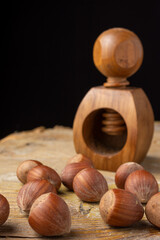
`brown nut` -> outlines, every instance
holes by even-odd
[[[45,179],[49,181],[51,183],[56,187],[56,191],[57,190],[59,189],[61,185],[61,181],[60,177],[57,172],[53,169],[47,166],[43,165],[38,165],[40,166],[37,166],[31,169],[28,173],[27,178],[27,182],[35,180],[40,180]]]
[[[91,159],[87,157],[82,154],[78,153],[80,154],[77,154],[71,158],[67,161],[67,164],[73,163],[86,162],[92,167],[93,167],[93,163]]]
[[[151,197],[152,196],[157,193],[159,189],[158,184],[155,178],[152,174],[145,170],[137,170],[133,172],[127,177],[125,184],[125,190],[126,190],[136,195],[140,202],[143,203],[147,203],[148,201]]]
[[[122,189],[113,189],[106,192],[101,199],[99,206],[100,213],[103,220],[103,221],[111,226],[120,227],[127,227],[141,220],[144,214],[144,210],[143,207],[135,195]]]
[[[157,227],[160,228],[160,192],[158,192],[158,193],[152,196],[147,203],[145,209],[145,213],[148,220],[148,221]]]
[[[118,188],[124,189],[125,182],[130,173],[134,172],[132,171],[140,170],[144,169],[141,165],[135,162],[127,162],[125,163],[124,163],[121,165],[120,166],[117,170],[115,176],[115,183]]]
[[[71,216],[70,211],[67,205],[64,200],[57,195],[53,193],[42,194],[39,198],[36,199],[31,208],[28,221],[29,221],[30,226],[38,233],[44,236],[56,236],[65,234],[70,232],[71,224]]]
[[[31,207],[34,201],[40,196],[45,193],[52,192],[57,194],[55,186],[46,180],[36,180],[28,182],[24,185],[23,186],[20,190],[17,196],[17,204],[19,208],[23,211],[27,213],[29,213]]]
[[[29,171],[30,170],[34,167],[39,166],[37,165],[42,165],[42,163],[36,160],[26,160],[21,163],[20,164],[17,169],[17,172],[16,173],[19,180],[24,184],[27,182],[27,175]]]
[[[83,169],[90,167],[92,166],[87,162],[85,161],[81,162],[79,162],[71,163],[67,165],[66,165],[61,174],[61,178],[62,182],[69,190],[73,190],[73,180],[77,173]]]
[[[82,200],[88,202],[96,202],[100,201],[100,200],[103,195],[108,189],[108,185],[106,180],[102,174],[100,172],[93,168],[88,168],[81,170],[75,177],[73,181],[73,189],[77,196]]]
[[[0,226],[4,224],[7,220],[10,212],[10,208],[8,200],[1,194],[0,195]]]

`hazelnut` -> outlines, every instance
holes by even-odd
[[[148,201],[151,197],[152,196],[158,192],[158,184],[155,178],[152,174],[145,170],[137,170],[133,172],[127,177],[125,184],[125,190],[126,190],[136,195],[140,202],[143,203],[147,203]]]
[[[97,170],[93,168],[87,168],[82,170],[74,177],[73,184],[73,189],[76,194],[81,200],[89,202],[96,202],[100,201],[100,200],[103,195],[108,189],[108,185],[106,180],[102,174]]]
[[[141,165],[135,162],[127,162],[125,163],[124,163],[121,165],[120,166],[117,170],[115,176],[115,183],[118,188],[124,189],[124,187],[126,179],[129,175],[129,174],[133,172],[133,171],[140,170],[144,169]]]
[[[86,162],[91,166],[93,167],[93,163],[91,159],[87,157],[82,154],[78,153],[80,154],[77,154],[71,158],[67,161],[67,164],[73,163]]]
[[[77,173],[83,169],[90,167],[92,166],[87,162],[85,161],[81,161],[83,162],[79,162],[71,163],[67,165],[66,165],[61,174],[61,178],[62,182],[69,190],[73,190],[73,180]]]
[[[26,160],[21,163],[20,164],[17,169],[17,172],[16,173],[19,180],[24,184],[27,182],[27,175],[29,171],[30,170],[34,167],[38,165],[41,165],[42,163],[36,160]]]
[[[101,216],[104,222],[110,225],[110,226],[121,227],[127,227],[141,220],[144,214],[144,210],[143,207],[135,195],[122,189],[113,189],[108,191],[107,191],[103,196],[100,201],[99,208]]]
[[[45,193],[52,192],[57,193],[56,190],[55,186],[46,180],[36,180],[28,182],[24,185],[23,186],[20,190],[17,196],[17,204],[19,208],[23,211],[27,213],[29,212],[32,205],[35,200],[36,199],[40,196]]]
[[[7,199],[1,194],[0,195],[0,226],[4,224],[7,220],[9,215],[10,209],[9,203]]]
[[[147,203],[145,209],[145,213],[148,220],[148,221],[157,227],[160,228],[160,192],[158,192],[158,193],[152,196]]]
[[[40,197],[36,199],[31,208],[28,221],[29,221],[30,226],[38,233],[44,236],[56,236],[65,234],[70,232],[71,224],[71,218],[70,211],[67,204],[66,204],[64,200],[57,195],[53,193],[47,193],[40,196]]]
[[[27,182],[35,180],[40,180],[45,179],[49,181],[51,183],[56,187],[56,191],[57,190],[59,189],[61,185],[61,181],[60,177],[57,172],[53,169],[47,166],[43,165],[39,165],[31,169],[28,173],[27,178]]]

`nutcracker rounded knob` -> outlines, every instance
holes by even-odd
[[[125,86],[130,83],[125,79],[135,73],[138,70],[142,63],[143,57],[143,47],[141,42],[137,35],[131,31],[123,28],[113,28],[106,31],[99,35],[95,42],[93,49],[93,59],[94,63],[97,68],[104,76],[108,77],[107,82],[103,84],[106,87],[114,87]]]

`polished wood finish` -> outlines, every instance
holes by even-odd
[[[118,135],[123,134],[124,131],[126,131],[126,126],[124,121],[120,114],[119,115],[116,111],[108,109],[102,114],[103,119],[102,120],[102,125],[103,125],[101,129],[102,129],[103,132],[105,132],[110,135]]]
[[[141,162],[144,158],[150,145],[153,133],[153,112],[150,103],[143,90],[139,88],[113,89],[109,88],[106,93],[106,87],[95,87],[90,90],[81,103],[76,114],[73,127],[74,133],[74,142],[76,151],[85,155],[91,158],[96,168],[114,171],[123,163],[130,161]],[[102,131],[102,116],[106,109],[113,109],[119,113],[124,120],[126,126],[126,130],[123,134],[111,136]],[[96,101],[94,100],[96,95]]]
[[[142,63],[143,57],[143,47],[141,42],[137,35],[130,31],[126,29],[122,28],[113,28],[103,32],[99,36],[95,42],[93,49],[93,59],[94,63],[97,68],[103,75],[107,77],[107,83],[103,84],[107,87],[115,87],[128,85],[130,83],[125,79],[135,73],[138,70]]]
[[[122,163],[130,161],[141,162],[144,158],[150,146],[153,134],[153,127],[154,117],[151,105],[146,95],[142,89],[131,87],[125,87],[130,84],[128,83],[127,78],[137,71],[141,65],[143,58],[143,48],[140,39],[131,31],[121,28],[114,28],[104,32],[96,39],[93,49],[93,58],[95,65],[101,73],[107,77],[107,82],[102,86],[91,88],[82,101],[76,113],[73,126],[75,152],[84,154],[92,160],[96,168],[106,170],[115,171]]]

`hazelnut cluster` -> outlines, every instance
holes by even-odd
[[[157,181],[154,176],[137,163],[133,162],[123,163],[117,170],[115,174],[115,183],[118,188],[108,189],[108,185],[107,181],[101,173],[96,169],[95,169],[91,160],[82,154],[78,154],[68,160],[60,176],[55,170],[43,164],[36,160],[26,160],[19,165],[17,169],[17,178],[24,184],[20,190],[17,197],[17,203],[21,211],[29,214],[28,220],[31,227],[38,233],[44,236],[56,236],[65,234],[70,232],[71,226],[71,216],[69,208],[64,200],[58,196],[58,191],[61,185],[61,183],[71,191],[73,191],[82,201],[91,202],[99,202],[99,210],[103,221],[111,226],[123,227],[127,227],[141,220],[145,212],[147,219],[153,224],[160,227],[160,218],[158,214],[160,207],[160,195]],[[146,204],[145,211],[142,204]]]
[[[145,204],[144,212],[149,222],[156,226],[156,227],[160,227],[160,213],[159,215],[160,207],[160,195],[158,183],[154,176],[149,172],[144,169],[140,164],[133,162],[129,162],[122,164],[117,170],[115,176],[115,181],[116,185],[119,189],[120,190],[132,193],[132,195],[136,196],[137,200],[138,199],[139,203]],[[128,202],[130,201],[126,200],[127,204],[130,203]],[[125,206],[127,210],[127,205],[125,205]],[[135,211],[136,214],[139,211]],[[105,221],[109,223],[109,220]],[[103,204],[103,200],[102,198],[102,202]]]
[[[133,162],[128,162],[121,165],[117,170],[115,174],[115,183],[118,189],[113,189],[106,192],[101,199],[100,202],[99,208],[101,216],[104,222],[112,226],[125,227],[130,226],[136,222],[141,220],[145,212],[147,219],[153,224],[157,226],[156,221],[150,220],[154,218],[153,217],[153,203],[152,203],[154,199],[160,197],[159,192],[158,194],[159,189],[158,184],[154,176],[149,172],[144,169],[140,164]],[[145,211],[142,204],[146,204]],[[157,216],[157,220],[159,217],[159,225],[160,223],[160,217]],[[160,207],[160,204],[157,208],[157,212]]]
[[[75,157],[68,161],[67,165],[66,165],[61,174],[61,178],[62,182],[69,190],[73,190],[80,199],[87,202],[99,202],[101,198],[108,189],[108,185],[106,180],[102,174],[97,170],[93,167],[92,161],[83,155],[78,153]]]
[[[141,220],[144,214],[144,208],[142,204],[148,202],[151,197],[155,195],[158,191],[158,184],[154,176],[150,173],[145,170],[140,164],[133,162],[128,162],[121,165],[117,170],[115,176],[115,183],[118,188],[114,189],[108,190],[108,185],[106,180],[103,176],[98,170],[94,169],[92,162],[81,154],[78,154],[77,157],[68,162],[61,174],[61,178],[62,182],[69,190],[73,190],[78,197],[82,200],[88,202],[100,202],[99,205],[100,214],[104,222],[112,226],[127,227]],[[147,210],[145,215],[148,216]]]
[[[19,191],[17,197],[17,204],[21,211],[29,214],[28,221],[31,227],[38,233],[44,236],[56,236],[65,234],[70,232],[71,224],[71,216],[69,208],[65,201],[57,195],[59,189],[61,185],[61,179],[57,172],[53,169],[43,164],[36,160],[25,160],[18,166],[17,171],[17,176],[20,181],[24,184]]]

